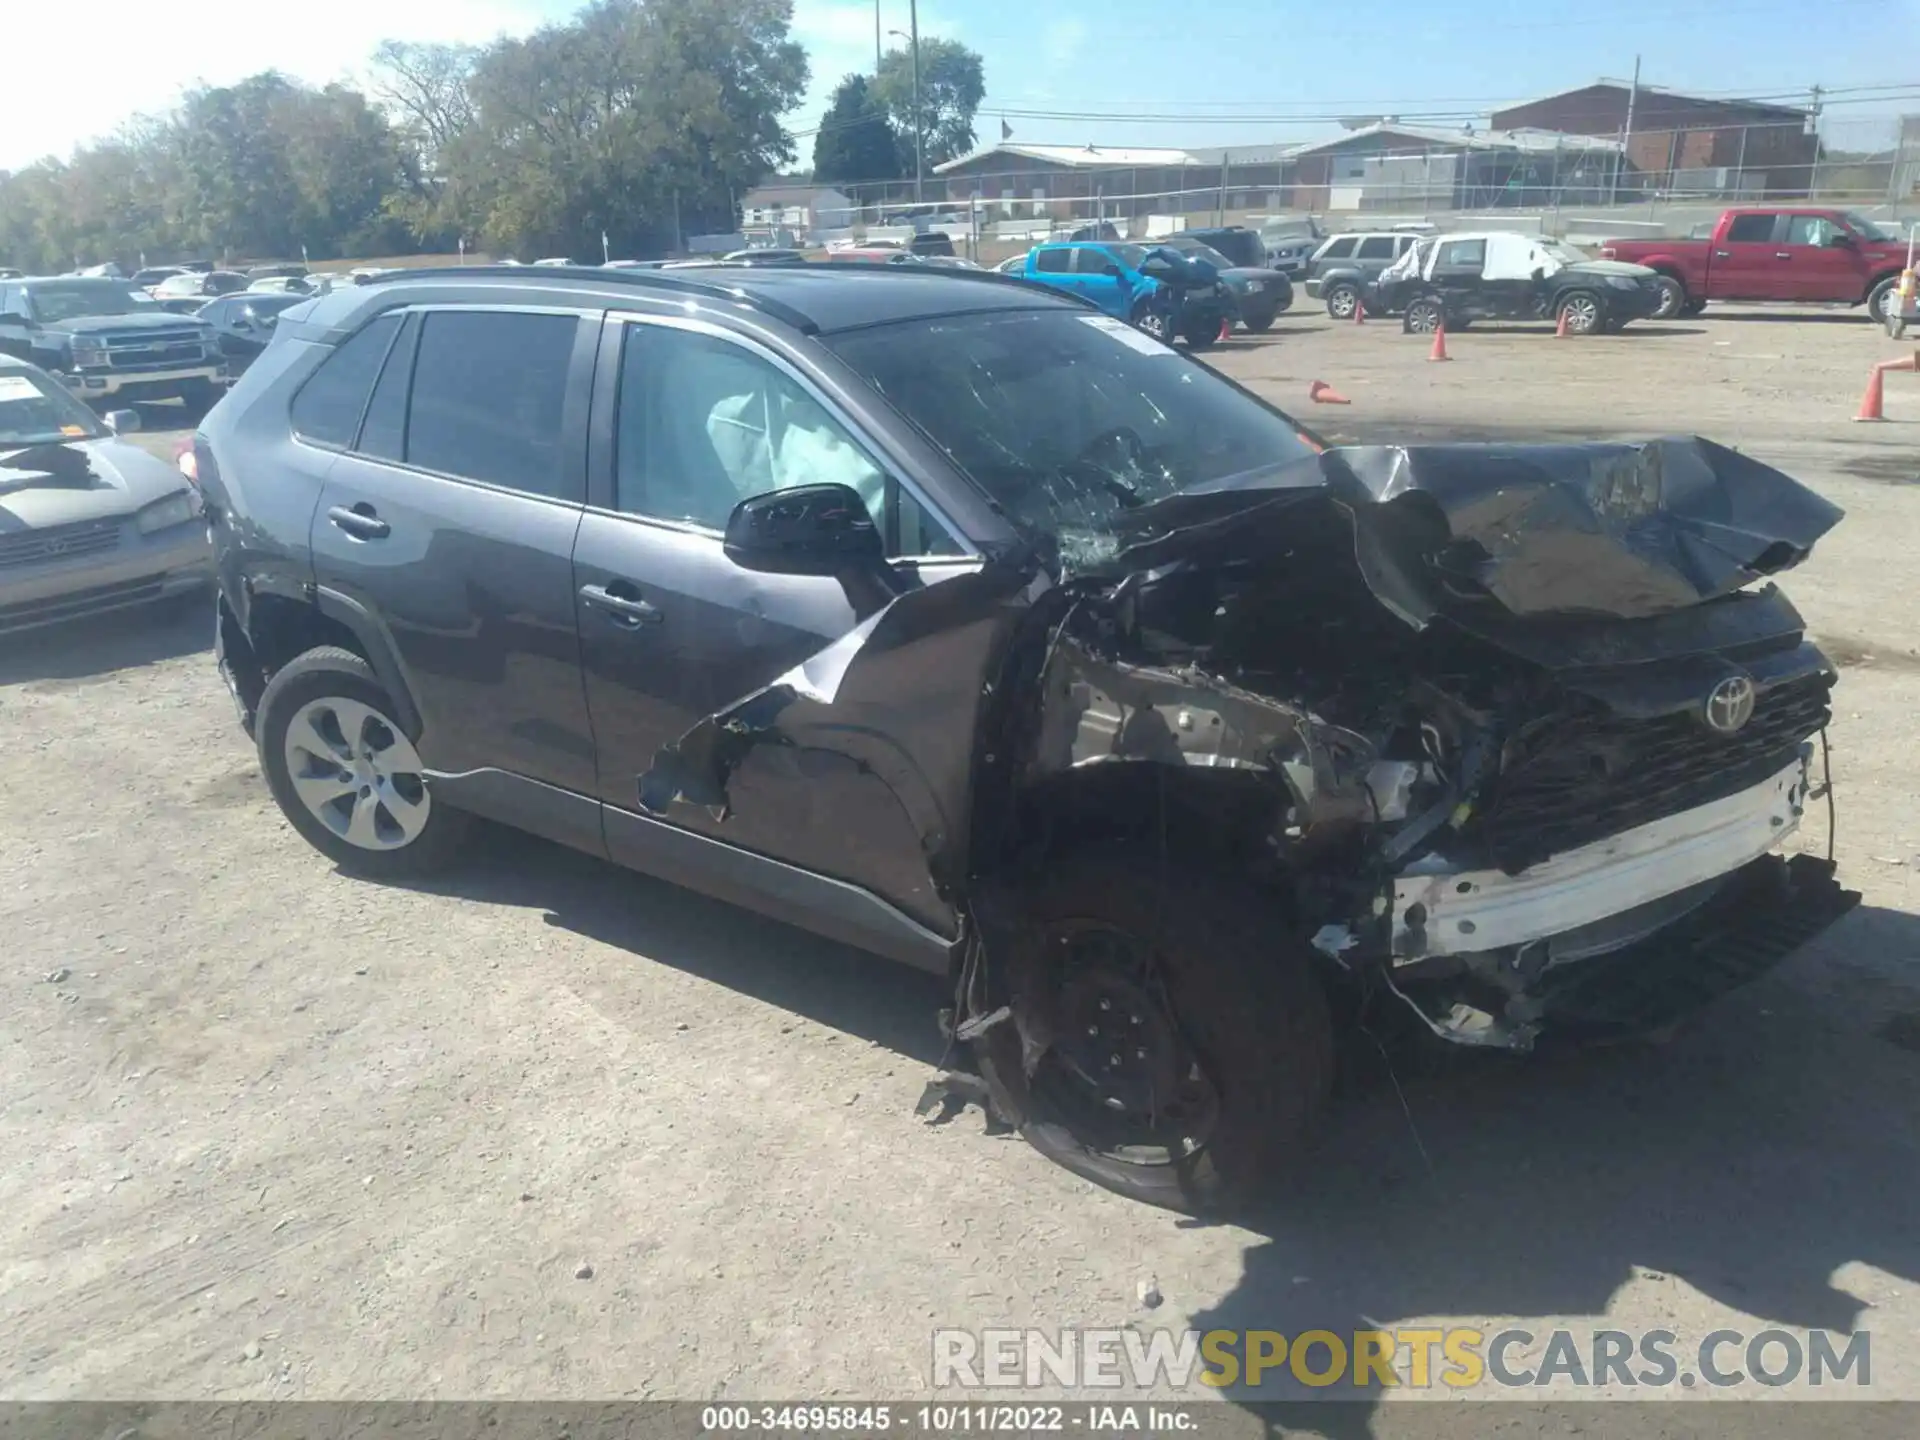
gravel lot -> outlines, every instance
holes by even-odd
[[[1912,766],[1920,740],[1920,381],[1889,377],[1889,425],[1849,424],[1871,363],[1901,351],[1857,316],[1731,311],[1581,342],[1526,328],[1449,336],[1455,362],[1438,366],[1392,322],[1336,326],[1304,302],[1268,336],[1232,343],[1215,362],[1341,439],[1571,437],[1700,432],[1790,469],[1850,512],[1789,589],[1846,672],[1833,733],[1841,860],[1866,903],[1847,921],[1669,1045],[1408,1078],[1403,1105],[1381,1066],[1356,1063],[1310,1193],[1260,1231],[1188,1223],[1092,1189],[967,1115],[937,1126],[912,1113],[941,1048],[932,1023],[940,987],[904,970],[530,839],[492,836],[470,868],[438,889],[383,889],[336,874],[279,819],[211,665],[202,606],[0,642],[0,975],[0,1154],[0,1389],[14,1398],[903,1398],[927,1392],[935,1325],[1355,1328],[1435,1320],[1705,1332],[1783,1326],[1873,1330],[1873,1397],[1920,1399],[1920,919],[1920,828]],[[1349,408],[1307,406],[1314,378],[1351,397]],[[1149,1317],[1136,1295],[1150,1277],[1166,1299]],[[1366,1423],[1400,1434],[1389,1405]]]

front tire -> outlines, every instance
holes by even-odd
[[[260,698],[255,731],[260,762],[273,796],[289,822],[310,844],[346,871],[378,879],[410,878],[442,868],[455,857],[470,828],[471,819],[434,799],[413,741],[394,717],[397,709],[365,660],[343,648],[321,647],[306,652],[277,671]]]
[[[1051,864],[1026,897],[1024,922],[1039,931],[1039,998],[1050,1043],[1027,1077],[1017,1027],[1003,1023],[974,1043],[979,1066],[999,1108],[1044,1155],[1077,1174],[1128,1197],[1190,1214],[1213,1211],[1250,1201],[1296,1168],[1327,1105],[1333,1071],[1333,1036],[1327,1005],[1308,949],[1287,931],[1283,912],[1245,887],[1205,870],[1167,869],[1158,855],[1101,846]]]
[[[1564,320],[1569,335],[1590,336],[1602,333],[1605,323],[1604,307],[1599,296],[1588,291],[1574,291],[1560,297],[1556,309],[1556,317]]]
[[[1432,334],[1444,323],[1444,307],[1436,297],[1421,297],[1410,302],[1403,315],[1403,332],[1411,334]]]
[[[1272,312],[1245,318],[1243,322],[1251,333],[1265,333],[1270,331],[1276,320],[1276,315]]]

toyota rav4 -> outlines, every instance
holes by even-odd
[[[219,566],[218,660],[289,824],[342,868],[395,877],[454,860],[473,816],[487,816],[936,973],[951,987],[946,1033],[977,1065],[957,1078],[1052,1157],[1120,1191],[1186,1210],[1220,1205],[1285,1172],[1326,1102],[1338,1007],[1361,998],[1451,1042],[1507,1049],[1660,1023],[1783,956],[1853,904],[1827,859],[1777,850],[1818,797],[1833,669],[1769,577],[1799,562],[1840,512],[1777,470],[1701,439],[1613,445],[1329,447],[1258,397],[1080,300],[1014,279],[913,266],[655,271],[500,269],[401,274],[297,308],[194,440]]]

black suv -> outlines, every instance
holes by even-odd
[[[1327,1099],[1338,1005],[1464,1044],[1526,1050],[1538,1036],[1649,1024],[1759,970],[1849,908],[1829,862],[1773,853],[1807,803],[1834,671],[1764,575],[1797,562],[1840,512],[1774,469],[1700,440],[1631,445],[1326,449],[1292,420],[1226,379],[1067,295],[1009,278],[913,266],[634,271],[501,269],[403,273],[299,306],[194,439],[220,574],[218,661],[289,823],[341,867],[395,878],[452,860],[476,815],[500,820],[936,973],[952,988],[945,1032],[978,1069],[949,1076],[1067,1166],[1127,1193],[1186,1210],[1229,1200],[1282,1168]]]

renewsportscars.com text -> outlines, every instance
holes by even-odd
[[[1365,1388],[1532,1389],[1547,1387],[1696,1388],[1870,1386],[1872,1335],[1867,1331],[1715,1330],[1692,1342],[1667,1329],[1641,1332],[1410,1327],[1337,1333],[1323,1328],[1298,1332],[1095,1329],[1053,1331],[1008,1329],[940,1330],[932,1334],[932,1384],[937,1388],[986,1389],[1259,1389],[1262,1385]]]

